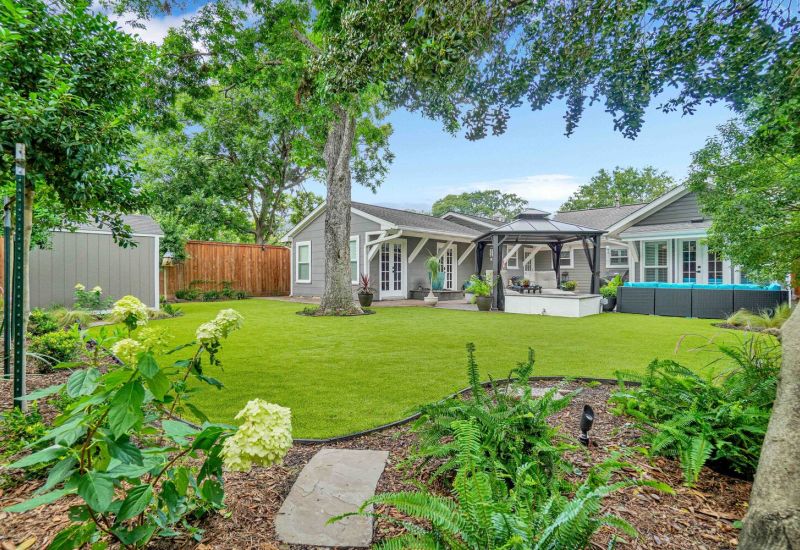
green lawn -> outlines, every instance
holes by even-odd
[[[474,341],[483,376],[503,377],[525,354],[529,346],[536,350],[536,375],[613,377],[616,370],[641,370],[654,358],[674,358],[692,367],[709,363],[709,353],[689,350],[713,335],[731,337],[725,332],[711,326],[711,321],[621,314],[606,314],[577,319],[418,308],[377,308],[377,314],[352,318],[312,318],[295,315],[301,304],[253,299],[247,301],[183,304],[184,317],[154,322],[154,326],[167,327],[176,344],[192,339],[196,326],[214,316],[219,309],[234,307],[245,317],[245,325],[224,343],[222,357],[224,372],[210,372],[227,386],[222,391],[206,386],[195,400],[213,420],[229,421],[248,400],[257,397],[292,408],[295,437],[324,437],[344,434],[398,419],[417,405],[435,400],[465,386],[465,343]],[[676,344],[683,335],[691,335],[676,353]]]

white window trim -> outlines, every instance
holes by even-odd
[[[506,263],[506,269],[520,269],[519,264],[519,248],[511,255],[510,255]],[[505,248],[512,247],[516,245],[507,245]],[[512,262],[513,259],[513,264]]]
[[[630,249],[626,247],[620,246],[606,246],[606,267],[611,269],[618,268],[630,268]],[[611,262],[611,250],[625,250],[626,254],[627,262],[624,264],[613,265]]]
[[[349,242],[355,241],[356,265],[356,279],[351,281],[352,284],[358,284],[361,271],[360,253],[359,242],[359,235],[351,235]],[[351,264],[353,259],[351,257]]]
[[[313,258],[312,253],[312,241],[297,241],[295,244],[295,277],[294,279],[295,283],[303,283],[303,284],[312,282],[312,262]],[[299,278],[299,267],[300,263],[299,258],[299,248],[307,245],[309,249],[309,258],[308,262],[309,266],[309,274],[307,280]]]
[[[560,269],[574,269],[574,254],[575,248],[563,248],[561,252],[560,260],[563,260],[568,255],[569,259],[569,263],[566,265],[560,263]]]
[[[647,239],[647,241],[656,241],[658,242],[663,241],[667,243],[667,260],[666,267],[668,272],[667,275],[667,282],[674,282],[673,275],[673,241],[669,239],[665,239]],[[661,268],[665,266],[646,266],[646,260],[644,241],[641,248],[640,261],[640,281],[645,282],[645,271],[646,267],[652,268],[656,267]]]

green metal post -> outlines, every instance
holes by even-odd
[[[3,312],[3,338],[4,340],[3,375],[6,380],[11,379],[11,342],[12,344],[11,311],[12,306],[11,291],[12,286],[11,275],[11,252],[12,248],[11,241],[11,223],[10,198],[6,197],[4,201],[3,229],[4,243],[4,257]]]
[[[16,147],[16,171],[15,220],[13,270],[13,294],[12,298],[13,318],[14,375],[13,387],[14,399],[14,406],[25,410],[25,403],[19,399],[26,394],[25,365],[25,336],[23,332],[24,324],[24,259],[26,253],[24,239],[25,189],[25,177],[26,173],[25,162],[25,145],[18,143]]]

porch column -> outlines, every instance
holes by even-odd
[[[548,243],[549,248],[551,249],[552,255],[552,259],[553,269],[555,273],[556,282],[557,288],[560,288],[560,275],[561,271],[560,266],[560,259],[563,245],[560,241],[555,243]]]
[[[600,247],[601,235],[596,235],[592,238],[593,242],[593,253],[592,272],[590,288],[590,293],[593,294],[599,292],[599,268]]]
[[[502,288],[503,282],[500,274],[502,267],[501,244],[504,241],[497,235],[492,235],[492,240],[493,256],[494,260],[493,265],[493,276],[496,282],[493,287],[492,292],[492,309],[504,310],[504,298]]]
[[[484,251],[486,244],[485,242],[479,242],[476,247],[475,256],[475,272],[478,276],[482,276],[482,270]]]

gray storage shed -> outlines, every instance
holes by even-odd
[[[160,227],[151,217],[144,215],[127,215],[122,218],[131,227],[136,247],[121,248],[114,241],[109,228],[92,225],[81,225],[74,231],[53,231],[50,249],[36,249],[31,251],[30,263],[31,307],[47,307],[53,305],[72,306],[75,283],[82,283],[88,290],[99,285],[103,290],[103,295],[115,299],[129,294],[137,297],[150,307],[158,308],[159,302],[159,239],[164,235]]]

